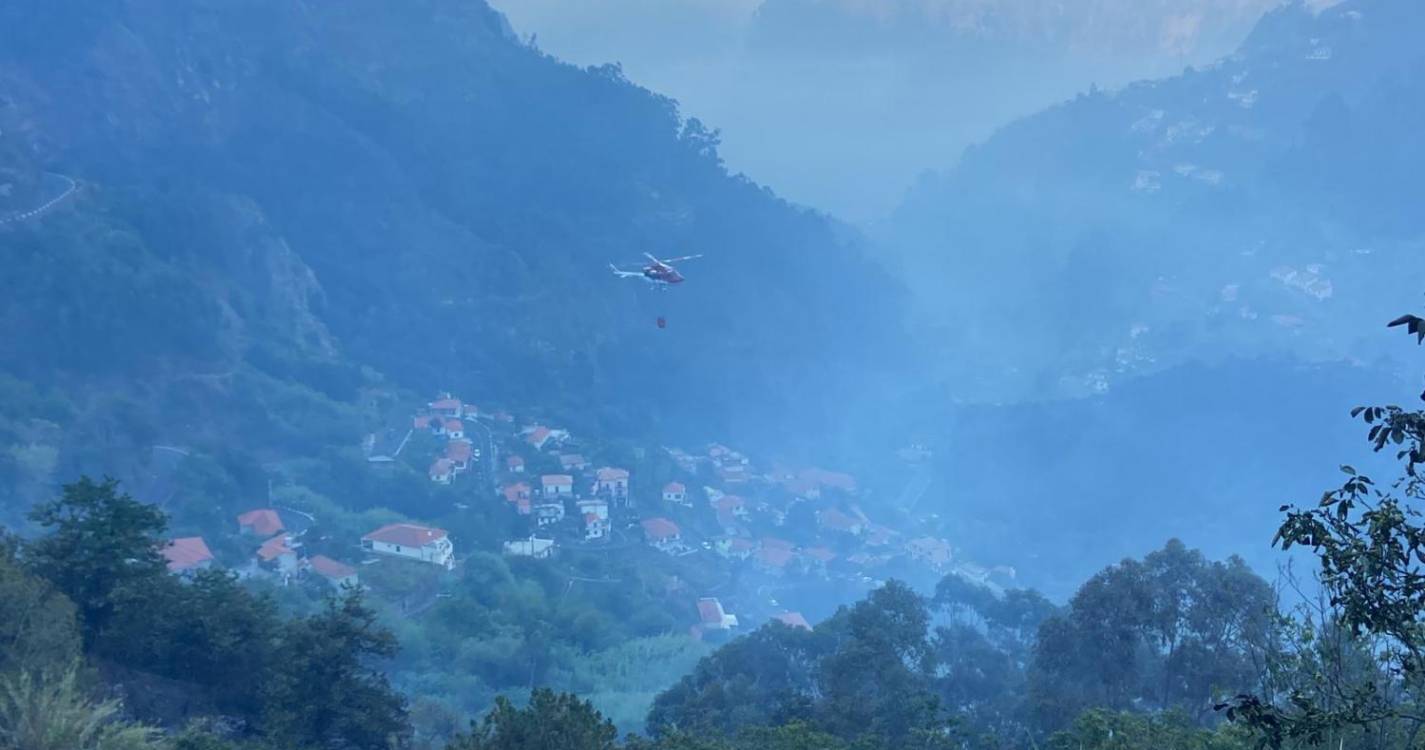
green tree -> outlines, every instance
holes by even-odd
[[[268,737],[278,745],[296,748],[337,748],[355,750],[384,750],[408,745],[410,730],[404,699],[394,691],[373,661],[393,657],[397,649],[394,637],[376,622],[375,613],[365,605],[359,590],[353,590],[340,597],[330,597],[323,613],[286,623],[263,687],[263,728]]]
[[[1377,453],[1390,450],[1402,467],[1402,476],[1385,486],[1349,466],[1342,466],[1344,484],[1326,492],[1313,507],[1282,506],[1285,517],[1274,540],[1283,550],[1304,546],[1318,559],[1318,578],[1327,598],[1319,636],[1309,631],[1289,656],[1308,666],[1309,678],[1288,685],[1283,695],[1243,694],[1218,706],[1231,719],[1253,728],[1267,745],[1278,748],[1298,743],[1318,744],[1358,732],[1380,737],[1402,734],[1413,748],[1425,722],[1425,707],[1418,698],[1425,686],[1425,527],[1418,501],[1425,493],[1425,412],[1393,406],[1358,406],[1350,414],[1368,426],[1367,439]],[[1389,323],[1390,327],[1402,326],[1420,342],[1425,341],[1425,319],[1409,314]],[[1338,634],[1345,648],[1320,649],[1320,635]],[[1375,662],[1371,668],[1362,668],[1362,655]]]
[[[0,747],[4,750],[158,750],[157,733],[151,728],[124,722],[120,719],[121,707],[116,701],[94,702],[80,688],[75,669],[71,669],[43,679],[26,672],[0,678]]]
[[[541,688],[532,692],[528,707],[517,708],[505,696],[499,696],[494,707],[478,725],[473,724],[469,733],[458,736],[448,745],[449,750],[614,750],[617,746],[618,730],[589,703],[571,694],[555,692]]]
[[[1046,744],[1047,750],[1249,750],[1254,746],[1246,732],[1231,726],[1214,730],[1199,728],[1186,713],[1174,712],[1156,715],[1094,709],[1078,717],[1070,727],[1051,736]]]
[[[31,574],[22,568],[16,558],[16,545],[10,540],[0,538],[0,645],[0,675],[22,672],[43,673],[60,670],[75,662],[80,656],[82,644],[74,605],[46,581]]]
[[[117,482],[109,478],[99,483],[82,476],[78,481],[64,486],[59,498],[36,506],[29,517],[50,532],[27,547],[24,557],[32,569],[51,583],[77,605],[86,645],[94,645],[125,598],[137,596],[147,586],[166,575],[166,563],[160,552],[161,537],[167,523],[161,511],[119,492]]]

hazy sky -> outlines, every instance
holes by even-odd
[[[1229,52],[1261,14],[1282,0],[736,0],[493,0],[523,38],[535,34],[540,48],[577,64],[621,63],[630,79],[680,101],[685,112],[723,130],[723,154],[729,165],[791,199],[857,222],[873,220],[889,212],[921,171],[951,166],[962,150],[1010,120],[1031,113],[1096,84],[1102,87],[1173,73]]]

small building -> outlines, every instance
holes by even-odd
[[[790,611],[776,615],[773,619],[780,622],[789,627],[809,631],[813,629],[800,612]]]
[[[742,497],[734,495],[724,495],[712,504],[715,511],[720,514],[725,513],[737,518],[745,518],[748,514],[745,501]]]
[[[592,513],[605,520],[608,520],[610,516],[609,505],[605,500],[597,498],[578,500],[577,506],[581,515]]]
[[[564,519],[566,511],[564,503],[558,499],[553,501],[541,503],[533,506],[533,510],[538,526],[542,527],[562,521]]]
[[[545,498],[560,498],[572,495],[573,487],[573,478],[569,475],[545,475],[541,477],[542,493]]]
[[[673,503],[683,505],[688,505],[686,486],[678,482],[670,482],[664,486],[662,493],[664,502]]]
[[[284,525],[279,514],[273,508],[251,510],[242,514],[237,517],[240,534],[262,538],[270,537],[284,530]]]
[[[431,481],[440,484],[450,484],[455,474],[455,466],[454,462],[447,458],[439,458],[431,464],[428,474]]]
[[[609,467],[597,469],[595,489],[596,493],[603,494],[619,501],[626,501],[628,497],[629,485],[629,472],[625,469]]]
[[[757,563],[765,570],[776,575],[784,574],[796,556],[793,543],[776,538],[766,537],[761,540],[756,556]]]
[[[756,543],[744,537],[735,536],[720,538],[715,545],[716,551],[721,555],[730,559],[745,560],[755,554],[758,548]]]
[[[929,537],[923,537],[908,541],[905,548],[913,560],[924,564],[937,571],[944,571],[952,561],[952,548],[946,540]]]
[[[359,578],[355,568],[323,555],[317,555],[310,558],[307,562],[308,569],[334,587],[338,589],[359,586]]]
[[[716,598],[707,597],[699,599],[697,603],[700,619],[700,626],[705,630],[730,630],[738,626],[738,621],[736,616],[726,613],[721,602]]]
[[[464,424],[460,419],[446,419],[442,425],[444,434],[449,438],[453,440],[460,440],[465,437]]]
[[[422,430],[432,432],[438,432],[440,427],[441,422],[436,418],[429,415],[417,415],[412,418],[412,429],[418,431]]]
[[[285,577],[296,573],[298,566],[298,556],[290,537],[284,534],[280,534],[264,542],[258,549],[255,555],[258,565],[264,569],[277,573]]]
[[[527,443],[537,450],[542,450],[549,443],[551,436],[551,431],[547,428],[540,425],[536,425],[526,433],[525,439]]]
[[[445,458],[451,462],[456,473],[463,472],[469,469],[474,456],[474,447],[470,442],[463,440],[453,440],[446,445]]]
[[[523,458],[519,456],[509,456],[506,461],[507,470],[512,473],[524,473],[525,469],[525,462]]]
[[[214,557],[203,538],[194,536],[173,539],[161,549],[161,553],[167,561],[167,566],[170,573],[185,576],[210,568],[214,563]]]
[[[561,468],[567,471],[582,471],[588,468],[589,463],[585,457],[580,454],[561,454],[559,457]]]
[[[658,517],[643,520],[641,523],[647,542],[659,550],[667,552],[677,548],[681,541],[680,530],[676,523],[666,518]]]
[[[428,408],[434,414],[440,417],[450,419],[459,419],[465,416],[466,411],[465,406],[460,399],[452,397],[447,394],[441,398],[429,403]]]
[[[856,535],[860,535],[866,530],[867,524],[864,519],[855,517],[837,509],[833,508],[821,511],[817,515],[818,523],[823,530]]]
[[[551,539],[544,539],[532,536],[527,539],[508,541],[503,543],[504,554],[509,556],[530,557],[536,559],[545,559],[551,556],[555,548],[555,541]]]
[[[523,482],[502,485],[501,491],[506,501],[512,504],[517,504],[522,500],[528,501],[531,497],[531,488],[527,483]]]
[[[597,513],[591,512],[585,512],[583,516],[585,527],[585,541],[593,541],[603,539],[607,537],[610,531],[610,523],[607,516],[601,516]]]
[[[451,569],[454,565],[453,547],[445,530],[408,523],[396,523],[382,527],[362,537],[361,543],[363,548],[374,553],[420,561]]]

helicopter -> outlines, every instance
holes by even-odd
[[[685,279],[674,266],[674,263],[701,258],[700,254],[667,259],[660,259],[648,253],[643,253],[649,262],[639,271],[622,270],[610,262],[610,269],[618,278],[640,278],[652,284],[665,287],[682,283]]]

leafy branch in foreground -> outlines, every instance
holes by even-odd
[[[1348,732],[1403,733],[1412,748],[1425,720],[1425,708],[1414,698],[1425,686],[1425,524],[1417,503],[1425,489],[1419,466],[1425,463],[1425,413],[1394,406],[1359,406],[1350,413],[1370,427],[1366,437],[1377,453],[1393,448],[1404,475],[1385,487],[1348,465],[1340,468],[1347,478],[1341,486],[1325,493],[1314,508],[1281,507],[1286,516],[1272,542],[1284,551],[1298,546],[1309,548],[1319,563],[1318,577],[1327,601],[1324,626],[1342,631],[1371,662],[1374,669],[1332,670],[1318,665],[1276,700],[1243,694],[1216,707],[1230,720],[1254,729],[1264,746],[1321,745]],[[1402,326],[1425,343],[1425,319],[1409,315],[1391,321],[1390,327]]]

